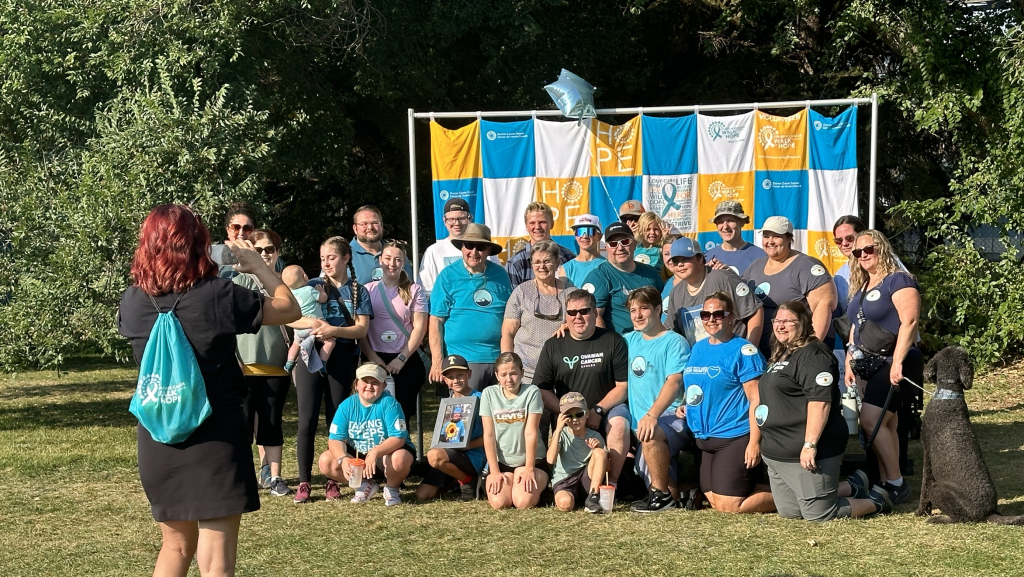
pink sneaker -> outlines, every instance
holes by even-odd
[[[328,480],[325,485],[325,492],[326,500],[330,501],[342,498],[341,497],[341,493],[338,484],[333,480]]]
[[[311,488],[310,483],[306,482],[301,482],[295,494],[294,499],[294,503],[306,503],[310,501]]]

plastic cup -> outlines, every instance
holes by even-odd
[[[599,501],[603,514],[611,514],[614,507],[615,486],[609,485],[599,485]]]
[[[350,459],[350,465],[352,473],[349,479],[349,488],[358,489],[361,485],[365,463],[363,459],[354,459]]]

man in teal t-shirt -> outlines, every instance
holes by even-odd
[[[626,299],[632,291],[647,286],[652,286],[660,293],[663,287],[663,282],[659,274],[654,268],[633,260],[633,246],[635,240],[629,228],[620,222],[614,222],[607,227],[604,234],[607,247],[607,261],[601,264],[587,276],[582,287],[594,294],[597,303],[598,315],[598,326],[610,328],[621,334],[629,333],[633,328],[626,306]]]
[[[452,239],[453,245],[461,250],[463,257],[442,270],[436,280],[431,294],[430,345],[432,356],[430,381],[441,383],[442,362],[448,355],[460,355],[467,360],[472,373],[471,388],[481,390],[493,382],[493,362],[500,352],[501,329],[506,305],[512,289],[507,271],[499,265],[487,260],[489,256],[496,255],[502,251],[502,246],[492,242],[489,227],[472,222],[461,237]]]

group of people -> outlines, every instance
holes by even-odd
[[[184,444],[160,445],[138,428],[140,476],[165,540],[157,566],[178,567],[206,534],[206,563],[233,563],[239,515],[259,508],[258,486],[279,497],[292,492],[281,476],[283,407],[294,381],[298,412],[296,503],[310,501],[315,439],[321,414],[329,431],[328,449],[316,459],[328,501],[341,498],[340,482],[355,488],[352,503],[364,503],[381,491],[386,505],[401,504],[400,488],[416,462],[406,423],[423,383],[434,382],[451,397],[478,397],[464,447],[427,450],[428,468],[414,494],[423,501],[454,490],[464,502],[475,498],[480,483],[492,508],[534,507],[550,483],[556,508],[600,513],[598,487],[635,473],[649,489],[630,509],[647,514],[685,505],[741,513],[778,511],[782,516],[821,520],[881,513],[911,496],[901,470],[901,400],[904,381],[920,382],[923,365],[916,344],[920,294],[914,277],[902,268],[885,236],[850,215],[835,225],[835,244],[851,260],[833,277],[819,260],[792,249],[794,228],[786,217],[769,217],[763,225],[761,249],[741,238],[749,218],[734,200],[718,204],[713,221],[723,242],[706,252],[633,200],[622,206],[620,220],[603,227],[594,215],[582,215],[573,222],[578,254],[552,241],[553,210],[541,202],[529,204],[524,215],[530,245],[500,264],[502,250],[462,199],[450,199],[442,211],[449,236],[426,249],[418,281],[414,283],[405,242],[384,240],[382,215],[373,205],[354,212],[352,240],[332,236],[320,246],[320,274],[311,278],[300,266],[283,266],[280,235],[258,227],[246,207],[233,207],[225,221],[228,247],[238,264],[218,267],[209,257],[209,231],[186,206],[157,206],[143,224],[132,272],[136,284],[123,295],[118,325],[140,358],[158,310],[180,299],[176,309],[212,394],[213,415]],[[860,423],[874,438],[878,467],[838,479],[848,436],[839,401],[842,385],[856,385],[864,402]],[[679,477],[676,456],[691,452],[699,474],[696,485]],[[850,336],[837,346],[833,318],[852,320]],[[205,488],[202,499],[182,493],[198,477]],[[261,456],[258,477],[250,462],[253,434]],[[860,359],[882,359],[871,373]],[[878,334],[891,334],[893,342],[878,346]]]

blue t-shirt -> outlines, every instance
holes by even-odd
[[[634,331],[624,336],[627,343],[629,363],[628,384],[628,403],[631,416],[631,426],[635,430],[639,421],[650,409],[659,395],[668,377],[674,374],[682,373],[691,357],[690,347],[684,338],[670,330],[652,339],[646,339],[641,331]],[[681,393],[667,410],[674,410],[682,403]]]
[[[751,243],[746,243],[743,248],[735,251],[727,251],[722,248],[722,245],[717,245],[705,252],[705,261],[709,262],[714,258],[731,268],[736,274],[742,276],[744,272],[754,261],[767,255],[763,249]]]
[[[607,261],[604,257],[597,257],[589,261],[583,262],[573,259],[562,264],[563,269],[567,278],[571,281],[574,286],[581,287],[589,273],[602,263]]]
[[[349,282],[339,288],[328,283],[328,300],[321,305],[324,320],[332,326],[339,327],[349,326],[346,321],[340,307],[344,306],[354,321],[356,316],[365,315],[373,320],[373,312],[369,294],[364,286],[360,285],[358,289],[358,300],[354,312],[352,305],[352,283]],[[313,287],[319,284],[324,284],[323,278],[317,277],[309,281],[308,286]],[[337,343],[353,343],[352,339],[338,338]]]
[[[588,290],[595,296],[597,307],[604,310],[602,318],[606,327],[612,329],[621,334],[630,333],[633,329],[628,309],[624,306],[630,291],[646,286],[653,286],[659,293],[663,288],[664,284],[656,269],[641,263],[635,263],[635,271],[628,273],[620,270],[608,262],[603,262],[587,276],[581,288]]]
[[[865,318],[888,330],[894,335],[898,336],[901,323],[897,309],[892,300],[893,294],[899,290],[911,288],[920,291],[919,286],[915,278],[904,272],[898,271],[888,275],[877,285],[871,288],[864,294],[863,307]],[[858,313],[861,308],[861,291],[857,291],[849,302],[847,314],[854,328],[854,343],[860,345],[860,332],[855,329],[859,326]],[[920,350],[915,347],[911,347],[907,355],[908,357],[920,355]]]
[[[483,447],[463,450],[465,455],[469,460],[478,474],[486,464],[486,455]],[[470,441],[474,440],[483,436],[483,428],[479,410],[480,404],[479,400],[477,404],[478,409],[476,413],[473,417],[473,422],[470,434]],[[478,391],[472,390],[469,396],[480,398],[482,394]],[[458,424],[463,424],[463,421]]]
[[[352,238],[350,242],[351,252],[351,261],[356,274],[356,279],[360,285],[365,285],[371,282],[382,278],[382,270],[380,264],[380,253],[374,254],[369,252],[363,248],[356,238]],[[404,269],[410,279],[414,278],[411,262],[407,259]]]
[[[506,304],[511,294],[512,289],[507,272],[498,264],[487,261],[484,273],[471,274],[461,260],[443,269],[436,279],[431,295],[431,315],[445,320],[444,339],[447,355],[462,355],[469,363],[492,363],[500,353],[501,330]]]
[[[661,317],[662,323],[666,325],[668,318],[668,313],[670,301],[670,294],[675,283],[676,277],[673,275],[666,281],[661,293],[662,299],[662,307],[663,311]]]
[[[394,437],[405,439],[407,446],[411,447],[405,417],[400,405],[389,393],[385,392],[369,408],[362,404],[357,394],[351,395],[338,407],[329,430],[329,439],[345,442],[361,454],[365,455],[369,450],[379,445],[386,439]]]
[[[715,438],[731,439],[750,433],[749,411],[750,405],[743,388],[743,383],[761,376],[766,369],[766,362],[756,346],[743,338],[734,336],[728,342],[712,345],[709,339],[698,341],[693,348],[690,362],[683,371],[687,423],[696,438],[702,439]]]

